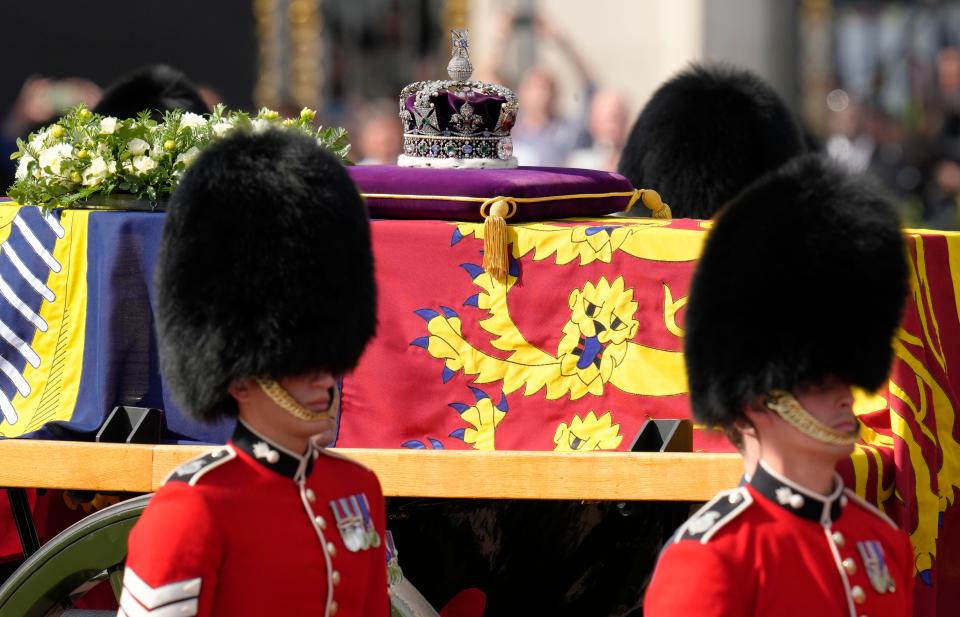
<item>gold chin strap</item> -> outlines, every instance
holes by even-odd
[[[334,387],[334,396],[327,411],[318,412],[311,411],[302,405],[295,399],[275,380],[268,378],[256,377],[255,379],[258,385],[269,398],[280,407],[296,418],[305,421],[315,421],[324,417],[332,417],[335,412],[335,407],[338,403],[338,396]]]
[[[859,437],[859,422],[856,430],[852,433],[838,431],[822,423],[808,412],[793,395],[785,391],[774,390],[767,394],[766,406],[789,424],[806,435],[820,442],[833,445],[853,445]]]

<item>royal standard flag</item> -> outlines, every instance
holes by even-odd
[[[434,221],[375,220],[372,225],[379,291],[379,331],[356,371],[344,378],[338,445],[349,447],[548,450],[567,451],[625,450],[647,418],[689,418],[682,353],[684,314],[691,275],[710,224],[699,221],[607,218],[509,224],[509,277],[494,281],[482,268],[484,224]],[[0,437],[90,438],[113,406],[124,403],[165,409],[165,441],[223,441],[230,428],[197,425],[170,402],[159,375],[153,324],[152,273],[163,223],[163,214],[77,211],[51,212],[6,203],[0,213]],[[960,599],[960,518],[955,501],[960,480],[960,429],[955,418],[960,396],[960,234],[908,231],[912,293],[895,344],[896,360],[888,387],[875,395],[858,394],[856,409],[863,424],[863,438],[842,473],[859,494],[878,504],[910,534],[915,550],[919,615],[948,614]],[[704,451],[730,451],[720,434],[697,427],[694,448]],[[774,298],[744,297],[744,311],[763,311]]]

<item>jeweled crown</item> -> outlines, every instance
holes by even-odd
[[[473,70],[469,55],[469,43],[466,30],[452,30],[453,50],[447,69],[452,80],[438,81],[418,81],[407,86],[400,92],[399,107],[403,130],[404,152],[398,159],[399,166],[420,167],[453,167],[500,168],[517,166],[510,132],[515,122],[518,109],[517,97],[511,90],[499,85],[470,80]]]

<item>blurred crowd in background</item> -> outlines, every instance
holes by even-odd
[[[818,124],[800,116],[811,146],[824,151],[851,171],[874,174],[896,197],[908,226],[960,230],[960,8],[952,3],[932,3],[933,9],[906,10],[901,3],[865,2],[836,13],[831,20],[832,84],[823,102],[826,110]],[[642,101],[634,101],[614,83],[600,83],[572,37],[542,12],[499,15],[483,40],[472,45],[499,52],[531,41],[539,48],[551,48],[577,78],[564,93],[552,69],[531,61],[518,72],[497,52],[473,77],[506,85],[516,91],[522,106],[514,132],[514,151],[521,165],[566,166],[616,171],[619,155]],[[319,110],[318,122],[345,126],[351,134],[352,159],[359,164],[393,164],[401,150],[402,140],[396,95],[404,83],[419,79],[443,79],[448,37],[436,24],[423,27],[417,39],[436,39],[436,44],[417,43],[408,54],[406,73],[385,64],[391,36],[365,31],[351,32],[342,24],[329,32],[335,52],[329,58],[334,94]],[[116,84],[97,84],[83,77],[33,76],[25,81],[12,107],[4,112],[0,135],[3,163],[0,173],[0,194],[13,180],[14,166],[5,160],[16,147],[16,140],[54,120],[68,108],[81,103],[104,113],[112,108],[97,107],[103,95],[115,91]],[[201,112],[221,101],[216,84],[190,82],[190,66],[180,66],[187,76],[175,78],[181,86],[195,89]],[[342,51],[372,37],[376,41],[366,57],[361,49]],[[391,76],[380,80],[356,77],[358,70]],[[396,28],[400,16],[386,15],[383,28]],[[281,114],[297,114],[300,109],[280,104]],[[560,100],[573,100],[574,105],[559,105]],[[798,82],[804,67],[797,67]]]
[[[826,95],[827,119],[825,135],[817,136],[826,152],[853,171],[871,173],[895,194],[908,224],[939,229],[960,230],[960,55],[960,7],[951,2],[921,10],[906,10],[897,6],[877,6],[841,14],[833,21],[834,89]]]

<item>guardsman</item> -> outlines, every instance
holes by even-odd
[[[720,493],[688,520],[663,551],[644,600],[647,617],[683,615],[718,616],[758,615],[839,617],[912,615],[913,552],[908,539],[886,516],[845,487],[833,467],[852,452],[860,428],[852,409],[851,386],[873,391],[885,383],[892,359],[892,339],[899,321],[907,289],[907,268],[902,232],[892,208],[868,186],[847,177],[817,156],[803,156],[755,183],[721,211],[694,275],[686,318],[685,352],[694,417],[701,423],[726,429],[750,427],[759,441],[760,463],[747,485]]]
[[[386,579],[384,499],[373,472],[320,446],[331,438],[339,399],[336,377],[354,367],[375,329],[375,293],[368,217],[361,199],[340,163],[308,137],[271,130],[261,134],[238,134],[211,145],[186,172],[170,203],[155,278],[160,356],[165,382],[183,408],[202,420],[237,416],[236,430],[229,443],[176,469],[153,498],[130,536],[119,616],[388,616],[389,608]]]
[[[674,218],[709,219],[727,202],[760,177],[806,151],[803,135],[793,115],[771,86],[758,76],[746,70],[718,64],[693,65],[679,73],[659,87],[638,116],[622,152],[617,171],[629,179],[634,186],[655,189],[670,206]]]
[[[723,64],[708,63],[694,65],[678,73],[659,87],[638,116],[620,159],[618,171],[629,179],[634,186],[656,189],[669,205],[674,218],[712,218],[722,206],[760,177],[806,151],[803,134],[793,114],[771,86],[753,72]],[[742,434],[736,426],[725,431],[728,438],[744,456],[745,477],[752,475],[756,462],[756,440],[749,426]]]

